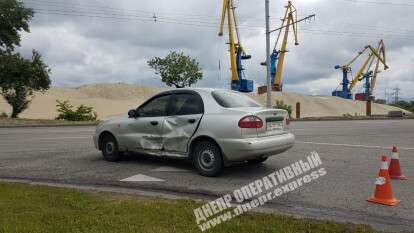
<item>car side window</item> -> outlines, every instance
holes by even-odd
[[[158,97],[157,97],[148,102],[144,105],[139,108],[138,111],[140,117],[152,117],[165,116],[167,115],[167,111],[168,103],[171,97],[171,95],[166,95]]]
[[[186,93],[181,93],[183,94],[174,94],[174,95],[172,103],[170,115],[187,115],[198,114],[202,114],[204,109],[203,107],[203,103],[201,99],[198,95]]]

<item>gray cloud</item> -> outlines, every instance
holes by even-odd
[[[58,86],[75,86],[88,83],[111,82],[126,82],[162,86],[158,78],[146,64],[147,60],[155,56],[164,56],[171,50],[181,50],[198,59],[204,71],[204,79],[196,86],[206,86],[221,87],[229,85],[229,61],[226,35],[222,38],[217,37],[221,1],[201,0],[142,0],[138,1],[126,0],[115,1],[105,0],[71,1],[25,0],[26,4],[39,10],[31,24],[31,34],[24,34],[21,51],[27,55],[33,47],[39,50],[53,70],[53,85]],[[295,4],[300,17],[316,13],[316,22],[300,24],[299,37],[300,46],[294,46],[290,40],[283,78],[286,91],[328,95],[340,84],[341,72],[332,68],[338,64],[344,64],[367,44],[375,45],[380,38],[384,38],[387,48],[390,69],[380,74],[377,85],[377,92],[382,98],[385,89],[398,86],[403,89],[403,97],[414,98],[414,65],[414,31],[412,27],[414,6],[371,4],[363,0],[357,3],[346,0],[296,0]],[[265,68],[259,65],[265,58],[264,15],[263,1],[246,1],[236,0],[243,42],[247,51],[254,57],[245,63],[246,73],[249,78],[255,80],[257,85],[265,83]],[[271,1],[271,19],[273,28],[278,27],[283,10],[281,1]],[[80,17],[72,14],[87,15],[97,17]],[[157,17],[157,22],[151,21],[154,13]],[[217,70],[220,61],[222,70]],[[362,82],[357,89],[361,88]]]

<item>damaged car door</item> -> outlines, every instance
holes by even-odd
[[[161,151],[163,146],[162,133],[163,126],[165,119],[167,115],[168,106],[172,95],[170,93],[165,95],[157,96],[151,99],[145,103],[137,109],[137,116],[129,125],[130,130],[133,132],[136,150],[149,154],[157,155],[161,155]]]
[[[169,116],[165,118],[163,129],[163,139],[164,155],[171,156],[176,156],[183,157],[187,156],[188,144],[190,139],[195,132],[198,126],[204,112],[204,107],[202,99],[198,93],[188,91],[190,92],[178,92],[173,94],[169,112]]]

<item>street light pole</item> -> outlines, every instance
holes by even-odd
[[[267,108],[272,108],[272,104],[271,100],[272,90],[270,64],[270,26],[269,17],[270,19],[269,12],[269,0],[265,0],[265,10],[266,30],[266,73],[267,71],[266,77],[267,85],[266,83],[267,89],[267,95],[266,104]]]

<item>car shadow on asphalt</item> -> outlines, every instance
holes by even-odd
[[[160,157],[154,156],[135,153],[127,153],[129,154],[125,154],[122,158],[121,163],[134,163],[148,165],[159,166],[163,166],[173,167],[181,169],[192,170],[193,168],[191,161],[187,159],[176,158],[166,157]]]
[[[124,155],[120,163],[136,164],[152,166],[166,167],[170,167],[178,169],[186,170],[192,173],[197,174],[197,172],[193,165],[192,161],[188,159],[175,158],[165,157],[160,157],[140,154],[134,153],[130,153]],[[282,166],[278,167],[273,164],[267,163],[266,162],[259,164],[250,164],[246,162],[239,162],[226,166],[220,176],[221,177],[229,178],[233,177],[242,178],[248,177],[255,178],[255,177],[259,178],[267,175],[276,170],[282,168]]]
[[[231,166],[225,168],[222,173],[222,176],[229,178],[229,177],[246,178],[252,178],[250,179],[259,178],[265,176],[273,172],[274,171],[279,169],[272,164],[272,165],[265,162],[260,164],[250,164],[246,162],[242,162],[244,163],[237,163],[230,165]]]

